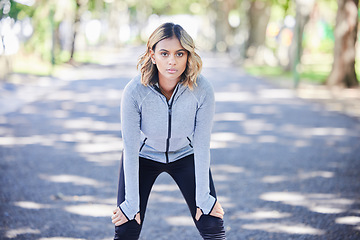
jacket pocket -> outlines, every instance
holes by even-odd
[[[146,142],[147,138],[146,137],[143,141],[143,142],[139,150],[140,153],[143,148]]]
[[[193,147],[193,146],[190,138],[188,136],[187,138],[189,142],[189,145],[192,149]]]

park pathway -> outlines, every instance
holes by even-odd
[[[274,86],[264,80],[246,75],[242,70],[231,65],[225,56],[204,54],[204,74],[213,85],[216,93],[216,112],[211,145],[212,169],[219,200],[226,211],[225,222],[228,240],[308,239],[325,240],[360,240],[360,119],[327,110],[320,104],[297,98],[292,90]],[[47,88],[31,87],[38,94],[29,101],[20,101],[16,90],[2,98],[1,106],[12,105],[7,112],[4,107],[0,119],[0,239],[52,240],[111,239],[113,235],[113,226],[110,219],[111,211],[115,207],[119,160],[122,145],[119,116],[122,90],[128,81],[136,74],[136,58],[140,53],[138,48],[129,48],[107,58],[103,65],[89,64],[65,71],[57,78],[47,79]],[[185,240],[200,239],[181,194],[172,180],[166,175],[161,175],[154,186],[141,236],[142,240]]]

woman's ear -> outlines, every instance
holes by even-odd
[[[153,64],[156,64],[155,59],[155,55],[154,57],[155,53],[152,49],[149,50],[151,61],[152,59]]]

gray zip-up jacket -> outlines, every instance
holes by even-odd
[[[197,80],[197,84],[192,91],[180,83],[178,83],[169,102],[156,85],[145,86],[141,84],[141,77],[137,76],[128,83],[123,92],[121,106],[121,125],[124,150],[125,194],[125,200],[119,206],[128,219],[132,220],[139,211],[139,156],[163,163],[170,163],[194,153],[196,188],[196,204],[205,214],[209,214],[214,206],[216,199],[210,195],[209,182],[210,152],[210,140],[215,104],[213,87],[201,74]]]

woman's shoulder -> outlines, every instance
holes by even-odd
[[[202,103],[202,102],[207,100],[208,99],[213,99],[214,97],[214,90],[212,85],[203,75],[199,75],[197,79],[196,84],[192,90],[189,90],[192,94],[196,101]]]
[[[144,95],[147,95],[149,88],[145,86],[141,83],[141,76],[139,75],[135,77],[128,82],[124,89],[124,94],[128,96],[131,96],[136,99],[140,98]]]
[[[208,81],[208,79],[201,74],[200,74],[197,79],[196,84],[196,88],[195,86],[194,90],[200,93],[209,92],[214,92],[212,84]]]
[[[147,92],[149,90],[148,87],[144,86],[141,81],[141,75],[138,75],[129,81],[125,87],[125,89],[123,90],[130,92]]]
[[[137,76],[133,78],[129,81],[125,87],[125,89],[129,90],[133,90],[138,88],[142,86],[141,81],[141,77],[142,76],[138,75]]]

